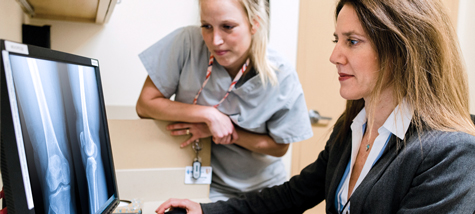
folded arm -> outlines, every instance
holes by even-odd
[[[280,144],[275,142],[274,139],[267,134],[259,134],[247,131],[239,127],[235,127],[237,131],[239,137],[235,143],[236,144],[241,146],[251,151],[263,154],[272,155],[270,156],[280,157],[284,155],[287,151],[289,147],[289,144]]]
[[[137,103],[136,108],[137,114],[142,118],[151,118],[161,120],[186,122],[191,123],[205,123],[209,128],[215,142],[222,143],[227,143],[234,142],[231,136],[236,134],[232,123],[228,116],[220,112],[216,108],[205,106],[195,105],[172,101],[165,97],[157,88],[149,77],[147,77]]]

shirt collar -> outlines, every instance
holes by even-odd
[[[411,105],[405,101],[405,99],[403,99],[403,101],[399,104],[396,107],[388,118],[382,126],[402,140],[404,140],[407,131],[411,122],[413,115],[413,111]]]
[[[366,122],[367,121],[365,108],[363,108],[353,120],[353,122],[350,127],[351,127],[352,131],[355,131],[357,127],[358,128],[361,129],[361,128]]]
[[[395,135],[402,140],[404,140],[407,131],[411,122],[413,115],[412,107],[404,100],[399,104],[398,104],[380,129],[383,128]],[[357,127],[362,127],[367,121],[365,108],[363,108],[356,117],[355,117],[351,126],[352,131],[355,131]]]

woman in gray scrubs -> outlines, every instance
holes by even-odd
[[[286,153],[290,143],[304,140],[313,136],[301,85],[295,69],[277,53],[267,48],[268,28],[267,4],[265,0],[200,0],[201,26],[189,26],[178,29],[166,36],[143,52],[139,56],[147,71],[148,75],[137,103],[137,112],[140,117],[180,122],[167,126],[172,135],[192,135],[181,146],[185,146],[200,138],[213,137],[211,164],[213,171],[210,198],[214,201],[239,196],[244,193],[283,183],[286,179],[286,172],[280,157]],[[175,94],[175,101],[168,99]]]

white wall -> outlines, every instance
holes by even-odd
[[[475,34],[475,25],[473,22],[475,19],[475,13],[473,13],[473,9],[475,9],[475,1],[471,0],[460,0],[459,5],[458,27],[457,31],[459,38],[462,51],[466,63],[469,81],[470,95],[470,112],[475,115],[475,52],[475,41],[473,38]]]
[[[299,0],[271,0],[270,7],[270,18],[271,16],[270,25],[270,41],[269,45],[285,56],[293,65],[294,67],[296,66],[297,52],[298,31],[299,13]]]
[[[8,40],[17,42],[21,42],[22,38],[21,34],[22,32],[23,12],[21,8],[18,3],[14,0],[0,0],[0,38]]]

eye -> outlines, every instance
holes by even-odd
[[[347,40],[350,45],[353,46],[358,44],[360,42],[357,40],[349,39]]]
[[[211,29],[212,27],[212,26],[208,24],[205,24],[201,25],[201,28],[207,29]]]
[[[234,28],[234,26],[230,25],[223,25],[222,27],[227,30],[230,30]]]
[[[338,43],[338,39],[335,39],[331,41],[334,43]]]

